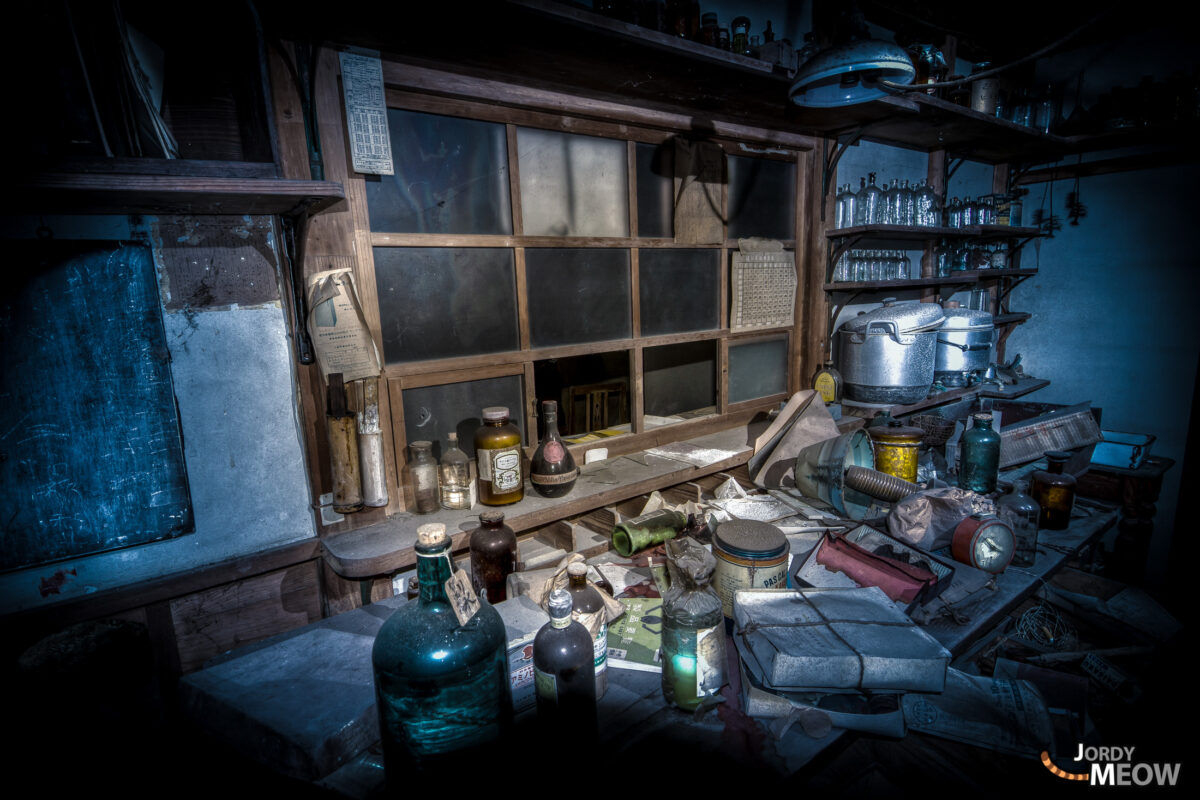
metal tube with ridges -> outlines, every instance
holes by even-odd
[[[849,466],[845,472],[844,481],[846,486],[880,500],[888,502],[895,502],[921,490],[918,485],[883,472],[860,466]]]

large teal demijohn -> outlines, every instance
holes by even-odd
[[[473,750],[497,740],[512,727],[512,713],[506,630],[499,613],[484,599],[478,612],[461,627],[443,587],[452,574],[451,542],[441,523],[420,526],[416,551],[420,598],[401,607],[383,624],[374,642],[372,658],[386,773],[389,787],[396,787],[414,772],[438,770],[466,750]]]

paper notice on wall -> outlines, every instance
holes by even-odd
[[[340,58],[346,117],[354,171],[361,173],[394,175],[382,71],[380,58],[349,52],[340,52]]]
[[[344,382],[379,376],[381,369],[381,361],[361,308],[350,269],[336,269],[317,273],[309,278],[307,293],[309,313],[308,326],[323,379],[327,381],[330,374],[342,373]]]

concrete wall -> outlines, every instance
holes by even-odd
[[[233,261],[261,257],[268,278],[275,281],[274,301],[247,306],[200,307],[186,304],[163,314],[182,425],[186,462],[196,526],[195,532],[176,539],[0,574],[0,614],[32,608],[163,577],[316,536],[298,412],[291,344],[278,296],[279,252],[267,218],[217,217],[235,240],[245,240],[250,247],[245,252],[224,248],[206,250],[213,271],[240,269]],[[135,233],[126,217],[56,218],[11,218],[0,221],[0,233],[12,237],[31,237],[43,221],[61,239],[130,239]],[[157,222],[149,219],[145,231],[153,243],[165,310],[171,303],[171,292],[163,252],[188,246],[189,241],[162,242]],[[42,593],[43,580],[59,575],[62,582],[56,592]]]

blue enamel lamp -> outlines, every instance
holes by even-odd
[[[878,99],[888,94],[888,90],[880,84],[880,80],[898,84],[910,84],[915,76],[915,68],[907,53],[897,45],[874,39],[860,39],[820,52],[801,65],[789,92],[792,102],[802,107],[831,108],[852,105]]]

